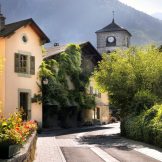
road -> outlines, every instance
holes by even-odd
[[[119,122],[114,124],[105,125],[103,126],[89,127],[77,129],[71,129],[52,131],[48,131],[42,134],[38,139],[37,147],[36,158],[35,162],[157,162],[162,161],[162,150],[143,143],[138,142],[130,140],[120,137]]]

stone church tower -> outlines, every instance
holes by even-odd
[[[112,23],[100,30],[99,30],[96,32],[97,36],[97,50],[98,50],[100,54],[105,53],[103,52],[109,53],[118,48],[127,49],[129,47],[130,43],[131,33],[127,32],[129,31],[121,27],[115,23],[114,19],[113,17]]]

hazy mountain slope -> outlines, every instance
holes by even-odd
[[[31,17],[36,21],[50,38],[54,42],[58,42],[63,43],[72,42],[91,41],[96,46],[96,38],[95,31],[109,24],[112,20],[112,10],[115,10],[115,21],[120,25],[128,29],[133,35],[132,40],[132,44],[144,44],[152,42],[162,42],[162,22],[159,20],[147,15],[132,8],[123,4],[116,0],[31,0],[33,1],[25,0],[1,0],[3,12],[7,18],[7,22],[15,21]]]

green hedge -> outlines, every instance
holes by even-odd
[[[162,105],[155,105],[150,109],[144,112],[137,116],[138,115],[133,115],[133,114],[126,117],[121,123],[121,134],[124,136],[137,140],[143,141],[147,143],[162,147]]]

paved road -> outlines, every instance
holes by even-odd
[[[43,134],[38,138],[36,156],[35,162],[157,162],[162,161],[162,150],[139,142],[137,142],[120,137],[119,133],[120,131],[119,127],[119,123],[114,124],[109,124],[109,125],[93,127],[76,129],[48,131]]]

